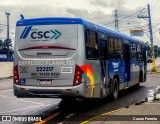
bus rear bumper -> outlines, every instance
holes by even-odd
[[[14,90],[14,95],[18,97],[85,97],[85,83],[83,83],[77,86],[73,86],[57,87],[49,87],[33,86],[26,86],[18,85],[14,84],[13,86]]]

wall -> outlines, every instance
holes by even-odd
[[[13,76],[13,62],[0,62],[0,78],[4,78]]]

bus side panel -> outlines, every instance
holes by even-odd
[[[85,65],[86,63],[85,59],[86,61],[85,47],[85,39],[84,30],[84,26],[82,25],[78,25],[78,33],[77,31],[78,35],[77,34],[78,38],[78,43],[77,47],[78,45],[76,52],[77,53],[76,56],[77,62],[76,60],[76,65],[80,66],[81,67]],[[84,97],[86,97],[86,76],[83,76],[82,79],[82,83],[84,84],[81,90],[80,88],[79,91],[82,95],[83,94]]]
[[[101,77],[100,68],[100,64],[99,60],[87,60],[86,57],[86,51],[85,46],[86,48],[85,43],[86,41],[85,36],[86,38],[84,31],[85,31],[84,26],[80,25],[78,25],[78,41],[77,56],[76,54],[77,60],[78,60],[76,64],[80,66],[80,67],[85,70],[82,71],[84,71],[84,75],[82,79],[82,83],[86,84],[84,85],[84,89],[79,91],[84,91],[85,97],[90,98],[97,98],[101,97]],[[83,94],[82,92],[81,94]]]
[[[140,67],[140,62],[136,60],[131,60],[131,67],[130,68],[131,72],[130,77],[131,77],[130,86],[132,86],[139,83],[139,79]]]
[[[97,98],[101,97],[101,77],[100,73],[101,75],[100,68],[100,64],[99,60],[86,60],[87,65],[89,65],[93,71],[93,74],[90,76],[86,76],[86,97],[91,98]],[[93,79],[93,83],[92,85],[92,81]]]
[[[109,79],[112,80],[114,79],[112,78],[118,78],[119,82],[119,90],[124,89],[125,75],[125,68],[124,61],[122,60],[110,60],[109,63]]]

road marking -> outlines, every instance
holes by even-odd
[[[147,72],[147,74],[155,74],[159,75],[160,73],[160,72]]]
[[[66,119],[70,118],[76,114],[74,113],[68,115],[64,118]]]
[[[100,117],[106,115],[116,112],[122,110],[127,109],[125,108],[121,108],[116,110],[115,110],[101,114],[92,118],[81,123],[81,124],[85,124]]]
[[[5,114],[9,112],[9,113],[12,112],[16,111],[23,110],[31,108],[34,108],[34,111],[36,107],[37,108],[43,106],[45,106],[43,105],[37,106],[33,105],[35,106],[32,106],[24,108],[25,107],[18,109],[8,111],[0,112],[0,114],[4,113]],[[46,106],[44,107],[49,106],[60,102],[53,102],[53,103],[46,105],[45,105]]]
[[[54,114],[39,122],[33,123],[36,124],[41,124],[45,123],[50,120],[54,118],[60,114],[60,112],[58,112]]]
[[[0,85],[6,87],[10,87],[2,84],[1,84]]]
[[[9,111],[0,112],[0,114],[4,113],[4,114],[16,111],[23,110],[31,108],[36,108],[40,106],[34,106],[30,107],[32,106],[24,108],[23,108],[11,110]]]
[[[0,93],[3,92],[1,93],[12,90],[14,89],[8,89],[10,90],[6,90],[0,91]]]
[[[160,103],[159,102],[155,103],[157,102],[148,102],[146,104],[148,105],[153,104],[158,104],[159,106]]]
[[[43,105],[45,104],[40,103],[27,100],[24,100],[16,98],[9,97],[1,95],[0,96],[1,97],[2,97],[10,99],[19,101],[28,102],[39,105]]]

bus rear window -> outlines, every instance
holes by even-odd
[[[37,25],[39,26],[35,25],[37,26],[20,26],[16,28],[18,28],[18,32],[16,46],[17,44],[18,49],[23,49],[33,47],[41,48],[41,46],[50,46],[63,47],[67,48],[76,49],[77,48],[78,34],[78,25]]]

